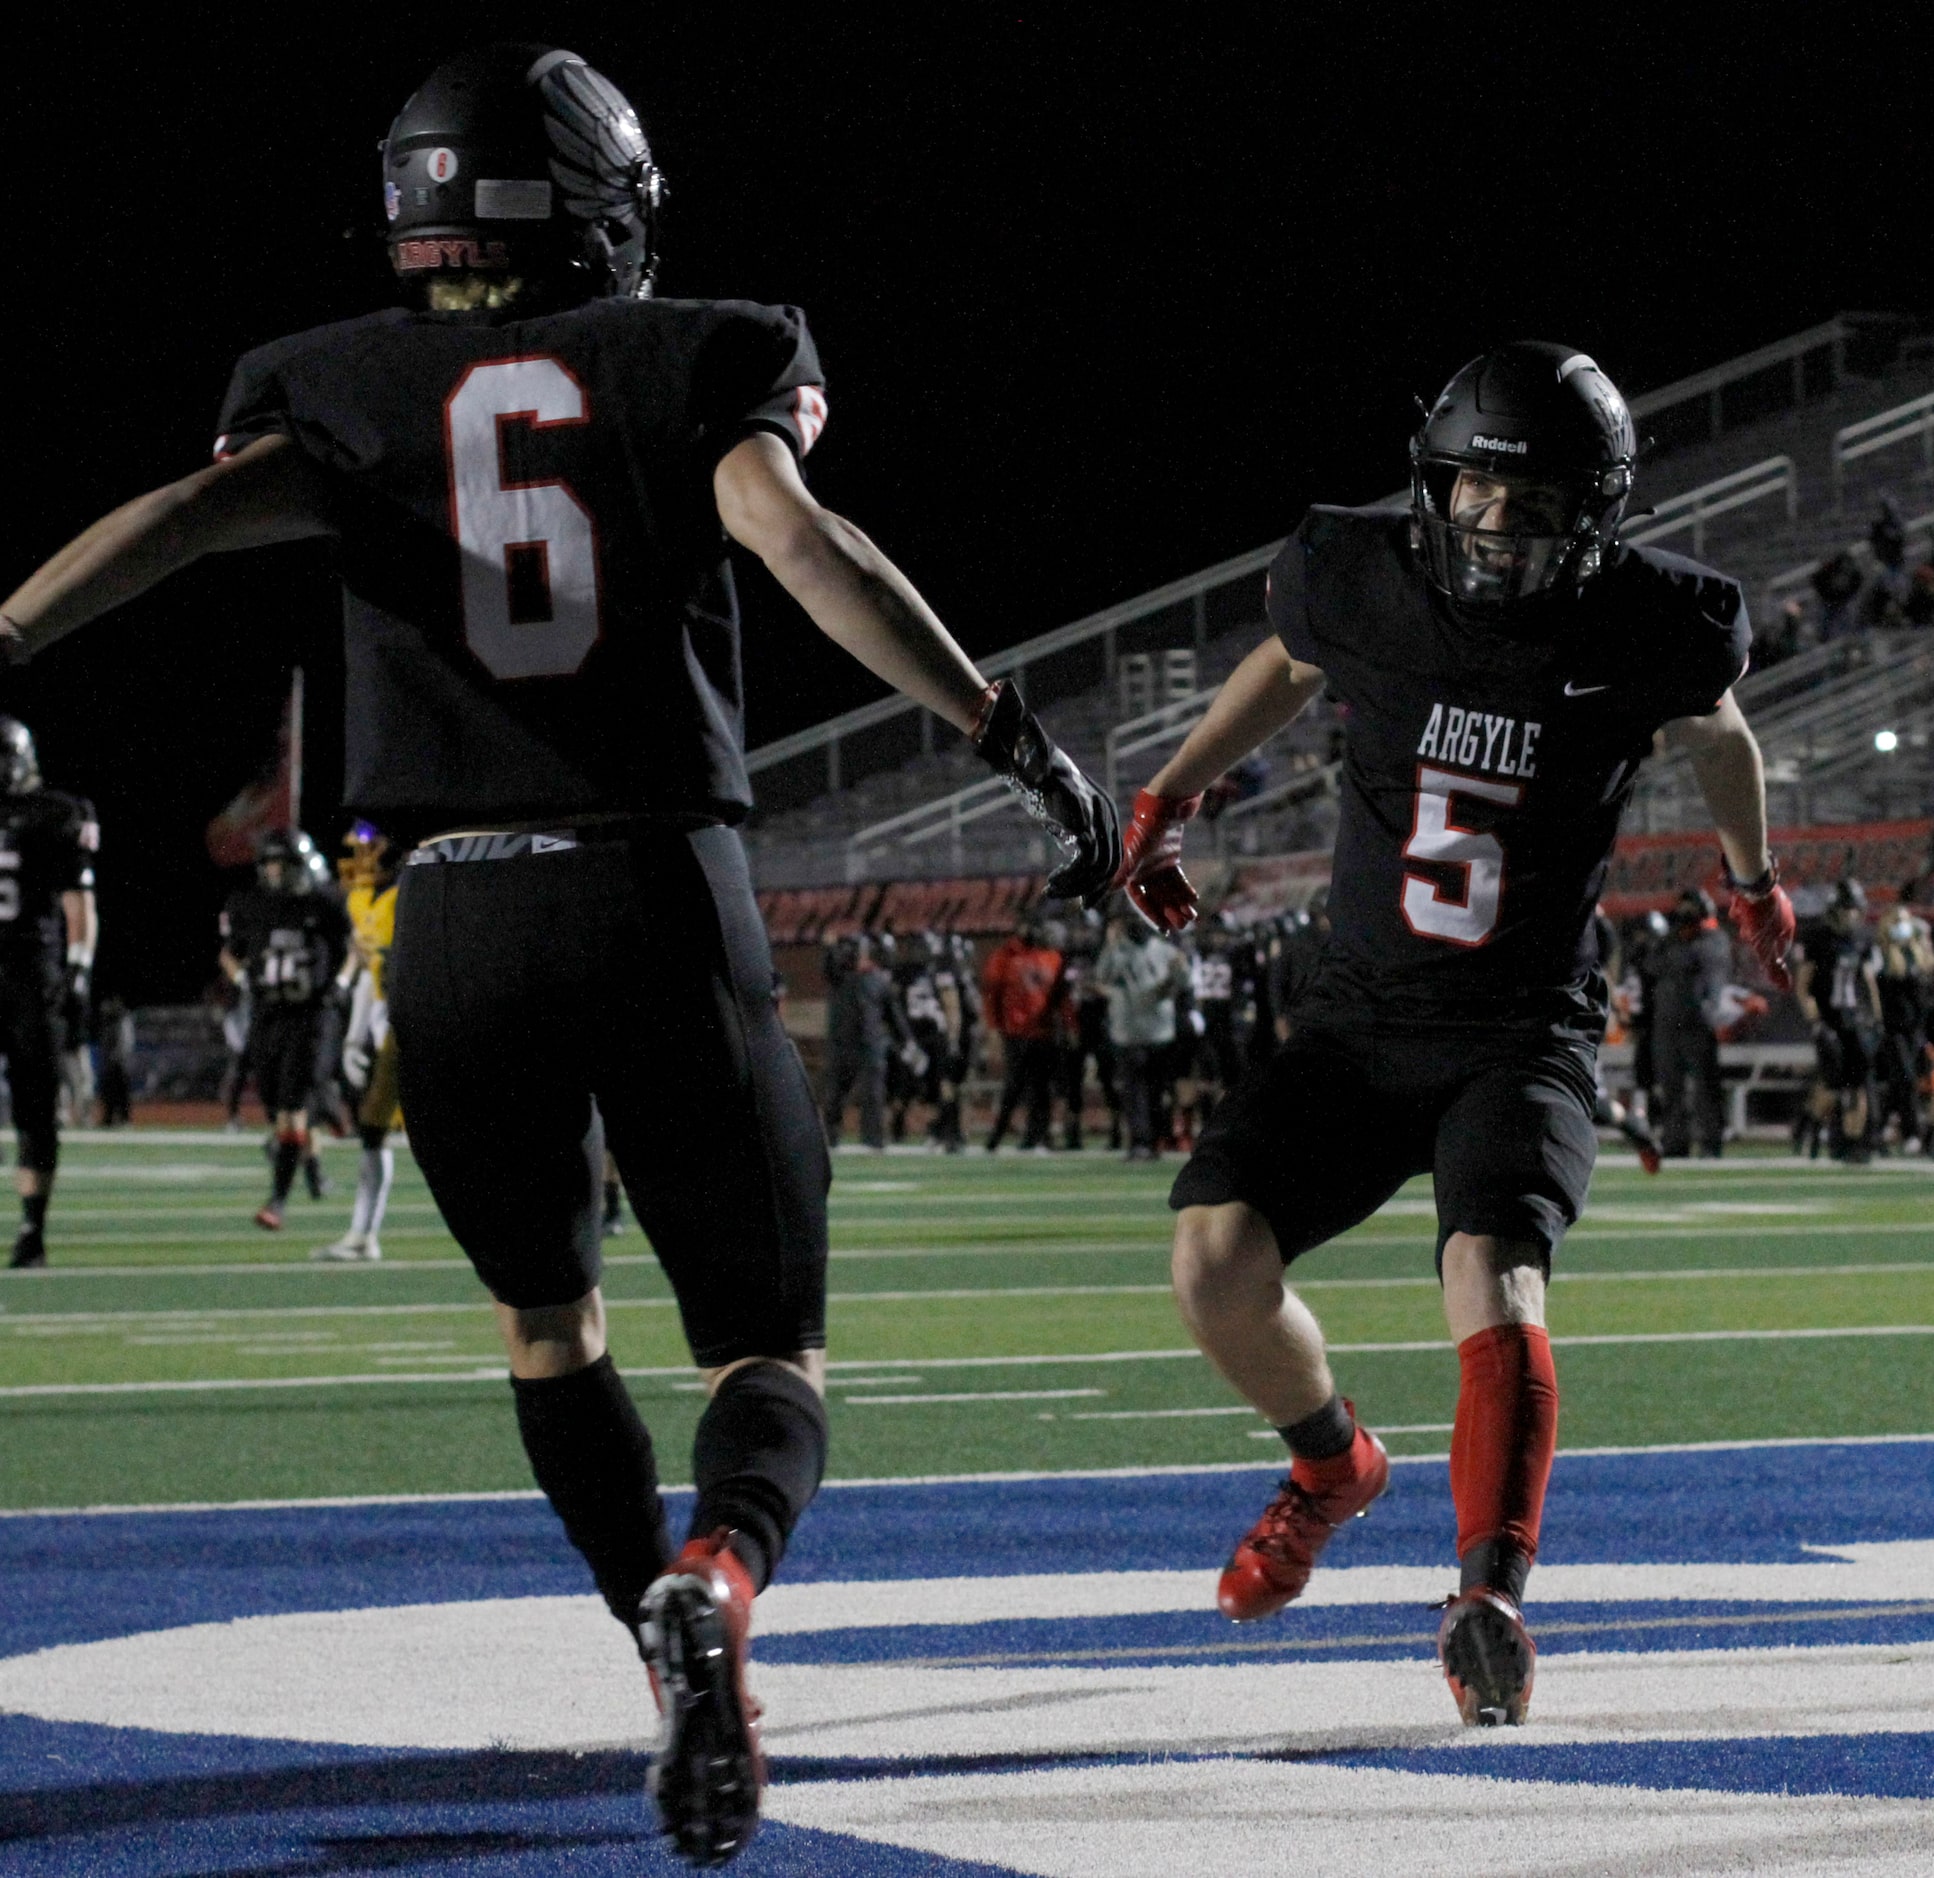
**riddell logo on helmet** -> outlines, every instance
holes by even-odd
[[[502,269],[510,264],[505,243],[496,240],[481,242],[471,238],[403,239],[396,244],[397,267],[402,271],[415,271],[448,268],[461,270],[481,268]]]
[[[1504,454],[1527,454],[1529,446],[1527,441],[1514,441],[1481,434],[1473,434],[1469,447],[1474,450],[1481,450]]]

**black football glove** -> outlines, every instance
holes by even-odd
[[[1079,899],[1086,906],[1097,905],[1109,890],[1122,859],[1122,842],[1116,806],[1047,735],[1012,683],[1004,680],[992,687],[974,734],[974,747],[1015,794],[1032,819],[1056,842],[1068,859],[1046,882],[1048,895]]]

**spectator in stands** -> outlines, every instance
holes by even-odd
[[[1877,515],[1870,525],[1868,539],[1875,569],[1865,584],[1860,603],[1860,624],[1865,627],[1895,627],[1904,623],[1906,605],[1911,593],[1912,577],[1906,565],[1906,528],[1897,503],[1890,495],[1882,495]]]
[[[1802,649],[1806,635],[1806,610],[1803,601],[1794,596],[1784,601],[1771,618],[1756,634],[1752,652],[1753,667],[1757,670],[1768,669],[1794,656]]]
[[[828,1005],[828,1065],[823,1118],[829,1147],[839,1144],[847,1098],[858,1085],[861,1139],[869,1149],[884,1150],[886,1073],[891,1043],[908,1041],[888,974],[879,968],[871,935],[859,934],[838,940],[827,955]]]
[[[1719,926],[1713,901],[1702,889],[1692,888],[1681,893],[1672,913],[1668,938],[1657,954],[1653,990],[1652,1048],[1659,1100],[1654,1117],[1663,1157],[1686,1158],[1695,1141],[1701,1155],[1717,1159],[1723,1147],[1724,1101],[1716,1030],[1731,972],[1731,942]]]
[[[989,959],[982,981],[984,1021],[1002,1037],[1003,1085],[987,1147],[990,1154],[998,1149],[1021,1102],[1026,1101],[1026,1121],[1022,1147],[1044,1151],[1048,1148],[1056,1061],[1056,1012],[1063,960],[1060,952],[1048,944],[1044,921],[1030,912]]]
[[[1179,949],[1148,929],[1137,916],[1116,917],[1096,966],[1095,978],[1108,992],[1110,1032],[1123,1082],[1131,1161],[1154,1159],[1165,1118],[1162,1113],[1161,1092],[1167,1060],[1178,1038],[1177,1010],[1189,987],[1189,965]]]
[[[1819,601],[1821,609],[1820,640],[1824,643],[1848,636],[1859,629],[1857,603],[1864,584],[1858,565],[1850,551],[1841,550],[1824,560],[1810,577],[1810,584]]]

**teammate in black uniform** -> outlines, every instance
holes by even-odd
[[[90,802],[43,787],[33,738],[23,723],[0,715],[0,1053],[4,1051],[17,1145],[16,1185],[22,1216],[9,1263],[15,1270],[46,1265],[44,1226],[58,1162],[57,1100],[64,1035],[63,1006],[84,1008],[98,931],[93,865],[100,838],[94,810]]]
[[[91,527],[6,602],[0,636],[32,651],[206,552],[313,534],[338,538],[345,592],[347,794],[352,808],[414,846],[403,873],[389,988],[412,1145],[446,1220],[495,1296],[531,1466],[613,1610],[647,1652],[666,1722],[652,1777],[663,1824],[686,1857],[713,1863],[736,1854],[756,1824],[760,1758],[743,1669],[752,1595],[768,1580],[822,1472],[826,1156],[808,1086],[775,1012],[770,957],[734,825],[746,814],[739,635],[726,535],[754,551],[821,628],[879,675],[964,732],[1069,857],[1052,890],[1092,898],[1105,889],[1121,855],[1114,809],[1043,734],[1012,685],[988,685],[896,568],[854,527],[816,504],[799,471],[828,411],[813,341],[797,308],[651,299],[663,190],[635,112],[575,54],[522,45],[460,56],[431,75],[392,125],[382,164],[392,261],[410,305],[280,340],[242,359],[225,402],[217,466],[131,503]],[[648,1436],[608,1356],[600,1292],[599,1177],[608,1136],[712,1394],[695,1436],[693,1536],[673,1559]]]
[[[254,1222],[266,1230],[281,1230],[285,1203],[298,1169],[312,1154],[308,1126],[322,1036],[324,1012],[350,944],[349,921],[339,897],[319,885],[307,859],[315,847],[306,834],[273,831],[257,844],[257,883],[233,892],[220,915],[221,967],[232,983],[247,989],[252,1009],[247,1060],[274,1132],[272,1190]],[[312,1176],[311,1190],[320,1198],[319,1179]]]
[[[1415,437],[1409,507],[1311,510],[1271,568],[1267,612],[1276,632],[1239,667],[1181,750],[1138,799],[1121,880],[1146,918],[1177,930],[1194,918],[1195,897],[1178,865],[1184,828],[1205,786],[1327,687],[1350,708],[1328,944],[1292,1011],[1291,1041],[1265,1072],[1223,1105],[1176,1184],[1175,1282],[1183,1317],[1227,1379],[1281,1430],[1294,1458],[1288,1480],[1223,1571],[1219,1603],[1232,1618],[1263,1618],[1297,1596],[1331,1531],[1382,1491],[1389,1463],[1336,1392],[1316,1321],[1282,1282],[1282,1265],[1368,1216],[1410,1176],[1434,1171],[1444,1305],[1463,1371],[1450,1461],[1463,1583],[1440,1628],[1440,1656],[1465,1721],[1522,1720],[1534,1656],[1519,1610],[1555,1443],[1557,1394],[1542,1306],[1550,1259],[1583,1203],[1594,1156],[1594,1058],[1607,1010],[1590,921],[1632,779],[1662,725],[1687,745],[1737,888],[1732,915],[1776,973],[1793,929],[1767,848],[1759,753],[1729,691],[1744,670],[1751,632],[1737,584],[1679,557],[1617,543],[1636,453],[1625,401],[1590,359],[1557,345],[1523,342],[1486,354],[1456,374]]]

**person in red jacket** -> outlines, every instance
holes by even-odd
[[[1063,954],[1050,944],[1038,916],[1024,914],[1013,933],[993,952],[983,973],[984,1019],[1003,1039],[1004,1083],[987,1150],[994,1153],[1004,1138],[1016,1108],[1025,1095],[1027,1111],[1023,1148],[1047,1149],[1056,1056],[1055,1011],[1062,980]]]

